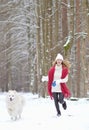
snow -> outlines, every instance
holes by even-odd
[[[68,38],[65,44],[64,43],[64,47],[68,46],[69,42],[70,44],[71,36],[68,36]]]
[[[21,119],[14,121],[11,120],[8,114],[6,107],[5,101],[6,93],[1,93],[0,96],[0,129],[3,130],[14,130],[18,129],[23,130],[37,130],[35,129],[42,130],[49,130],[53,129],[58,130],[89,130],[89,100],[85,99],[86,98],[81,98],[77,101],[73,101],[69,100],[66,99],[67,105],[67,110],[63,110],[62,106],[60,106],[61,112],[62,113],[61,117],[57,117],[56,114],[55,106],[54,105],[54,101],[49,98],[50,97],[44,98],[40,97],[39,99],[38,96],[39,95],[34,95],[30,93],[22,93],[25,98],[26,102],[23,110],[22,117]]]

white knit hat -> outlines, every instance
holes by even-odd
[[[58,60],[59,59],[63,61],[63,56],[59,53],[58,53],[55,60]]]

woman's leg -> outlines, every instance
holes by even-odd
[[[59,105],[58,101],[59,103],[58,97],[58,93],[53,93],[53,96],[55,105],[57,112],[58,117],[60,114],[61,116],[60,107],[59,109]]]
[[[59,93],[59,101],[62,105],[62,106],[64,109],[65,111],[67,107],[65,100],[64,102],[64,95],[61,93]]]
[[[58,98],[60,103],[63,104],[64,100],[64,95],[61,93],[58,94],[59,97]]]

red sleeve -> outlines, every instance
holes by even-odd
[[[71,93],[69,89],[66,84],[63,83],[61,88],[62,90],[62,92],[65,98],[70,98],[71,97]]]
[[[62,76],[61,77],[62,79],[66,77],[68,74],[68,68],[64,67],[61,69],[63,69],[62,72]]]
[[[52,92],[51,91],[52,85],[54,74],[54,67],[52,67],[48,72],[48,93],[51,97],[52,96]]]
[[[69,98],[71,95],[70,91],[66,84],[67,83],[61,83],[61,88],[65,98]],[[60,78],[65,78],[66,76],[67,74],[68,76],[69,71],[68,73],[68,68],[64,67],[63,66],[62,77]]]

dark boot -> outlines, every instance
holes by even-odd
[[[61,116],[61,112],[59,111],[57,114],[58,117]]]
[[[65,111],[67,108],[67,106],[65,100],[63,104],[62,105],[62,106],[64,109]]]

